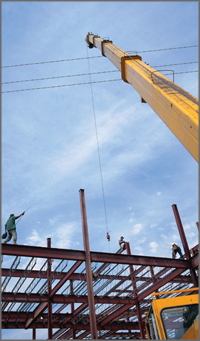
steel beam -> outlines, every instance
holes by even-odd
[[[98,339],[97,332],[96,319],[95,310],[95,306],[93,290],[92,276],[91,267],[91,259],[90,254],[89,239],[87,222],[86,209],[85,198],[83,189],[79,190],[80,197],[81,215],[82,219],[82,223],[83,241],[85,254],[86,272],[87,284],[88,298],[88,302],[90,314],[90,318],[91,338],[94,339]]]
[[[168,275],[162,279],[159,280],[149,288],[148,288],[138,295],[137,299],[140,301],[152,293],[156,290],[164,285],[173,278],[179,275],[184,270],[179,269],[175,269],[177,270],[174,270]],[[131,305],[125,305],[121,307],[117,310],[111,315],[109,315],[106,319],[101,322],[101,327],[105,326],[103,325],[109,323],[111,320],[116,319],[116,318],[127,310],[129,310],[135,303]]]
[[[124,322],[113,322],[112,324],[108,323],[108,324],[103,326],[103,329],[107,330],[111,330],[115,331],[120,330],[127,330],[131,329],[134,330],[138,330],[139,326],[138,322],[126,322],[122,321]],[[91,332],[90,331],[90,326],[89,324],[85,324],[81,322],[77,322],[76,327],[77,331],[84,330]],[[14,321],[9,321],[4,324],[4,322],[2,322],[2,329],[16,329],[16,322]],[[39,322],[38,320],[35,324],[37,325],[37,329],[46,328],[44,329],[48,328],[48,321],[44,322]],[[25,321],[23,322],[18,322],[17,328],[20,329],[25,329]],[[60,325],[58,321],[53,321],[53,328],[60,328]],[[72,326],[72,322],[68,322],[65,329],[70,328],[71,330]],[[101,331],[101,326],[97,324],[97,329]]]
[[[182,243],[186,257],[189,263],[189,265],[188,267],[190,270],[191,275],[194,286],[197,287],[198,285],[198,281],[194,270],[192,266],[190,253],[187,241],[183,227],[179,213],[178,209],[176,204],[173,204],[172,207],[177,225]]]
[[[136,305],[138,321],[139,323],[140,333],[141,339],[145,339],[145,335],[144,330],[142,316],[141,312],[140,305],[136,296],[137,296],[137,288],[135,280],[135,276],[133,275],[132,274],[131,279],[133,287],[133,295],[136,301]],[[131,255],[130,245],[127,241],[126,244],[127,255]],[[134,270],[133,265],[130,265],[130,273],[133,273]]]
[[[52,303],[50,295],[52,287],[51,284],[51,266],[52,262],[50,258],[48,260],[47,278],[48,288],[48,321],[48,339],[51,340],[52,338]],[[51,248],[51,238],[47,238],[47,248]]]
[[[32,331],[32,339],[36,339],[36,328],[34,324]]]
[[[2,244],[2,255],[12,255],[14,256],[19,255],[17,256],[32,257],[33,254],[35,256],[33,257],[44,258],[60,259],[67,260],[75,260],[75,261],[79,260],[84,261],[85,259],[85,255],[84,251],[71,250],[54,248],[50,248],[34,246],[24,245]]]
[[[189,264],[186,260],[175,259],[159,257],[136,256],[123,254],[96,252],[90,252],[91,258],[91,262],[104,263],[128,264],[133,265],[155,266],[157,267],[167,267],[180,268],[187,269]],[[2,255],[16,255],[28,257],[32,257],[32,256],[40,258],[47,258],[69,260],[76,260],[85,261],[85,251],[70,250],[50,248],[22,245],[2,244]]]
[[[50,293],[49,295],[52,301],[54,300],[55,294],[61,287],[66,281],[72,272],[73,272],[79,267],[82,262],[80,261],[79,261],[75,263],[62,279],[54,288]],[[33,321],[33,320],[37,318],[40,313],[46,308],[48,304],[48,300],[47,295],[43,295],[41,299],[41,295],[37,294],[39,295],[35,294],[38,295],[34,297],[40,296],[36,299],[40,298],[38,299],[40,300],[36,302],[40,303],[42,301],[44,302],[39,306],[36,309],[34,313],[34,318],[32,319],[28,319],[26,326],[27,329]],[[28,297],[28,302],[30,299],[30,295],[32,295],[31,293]],[[59,303],[63,303],[63,301]],[[47,297],[46,298],[46,299],[43,298]]]

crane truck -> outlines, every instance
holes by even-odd
[[[90,49],[95,47],[101,50],[102,55],[108,58],[121,72],[121,76],[123,81],[131,84],[140,95],[142,103],[148,103],[150,106],[179,140],[198,163],[198,100],[193,96],[160,73],[142,61],[141,55],[131,55],[114,45],[112,41],[108,39],[103,39],[89,32],[85,39]],[[198,324],[199,320],[198,299],[198,294],[191,291],[197,292],[199,288],[193,288],[184,290],[152,293],[152,303],[149,310],[146,314],[145,323],[146,331],[148,339],[198,339]],[[163,299],[161,295],[167,296]]]
[[[112,41],[108,39],[103,39],[89,32],[85,39],[90,49],[91,48],[95,47],[101,50],[102,55],[108,58],[121,72],[121,76],[123,81],[131,84],[140,95],[142,103],[148,103],[150,106],[195,159],[198,163],[198,130],[199,126],[198,119],[198,99],[167,78],[159,72],[143,62],[141,56],[137,55],[131,55],[114,45]]]

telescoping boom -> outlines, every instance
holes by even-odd
[[[112,41],[103,39],[98,36],[91,33],[88,33],[85,39],[90,48],[95,47],[101,50],[103,56],[107,57],[121,72],[121,76],[124,81],[131,84],[140,95],[143,103],[148,103],[151,107],[184,146],[198,163],[198,130],[199,126],[198,121],[198,100],[193,96],[157,71],[142,61],[141,55],[130,55],[112,43]]]

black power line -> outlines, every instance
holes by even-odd
[[[20,92],[25,91],[38,90],[54,88],[63,87],[75,86],[79,85],[83,85],[92,84],[90,83],[92,82],[83,82],[81,83],[68,84],[60,85],[50,86],[42,87],[32,88],[24,89],[14,90],[2,91],[2,93]],[[92,83],[101,83],[107,82],[118,81],[122,80],[121,78],[119,79],[106,80],[100,81],[93,81]],[[175,74],[179,74],[188,73],[198,72],[198,70],[194,71],[190,71],[182,72],[173,73]],[[163,71],[165,71],[164,69]]]
[[[2,66],[2,68],[18,67],[31,65],[35,65],[51,63],[65,62],[79,60],[95,58],[101,58],[104,56],[94,56],[92,57],[84,57],[68,59],[59,60],[38,62],[30,63],[20,64],[12,65]],[[138,51],[137,53],[155,52],[157,52],[169,50],[180,49],[187,48],[191,48],[198,47],[198,45],[193,45],[193,46],[175,47],[168,48],[162,49],[153,50],[143,51]],[[129,51],[130,54],[133,51]],[[134,52],[136,52],[135,50]]]
[[[90,73],[91,74],[87,73],[82,74],[66,75],[50,77],[31,79],[23,80],[19,80],[7,82],[3,82],[0,84],[4,85],[7,84],[20,83],[24,82],[39,81],[54,79],[69,78],[71,77],[86,76],[99,74],[112,73],[117,72],[121,72],[118,70],[114,70],[110,71],[105,71]],[[162,67],[182,65],[198,63],[199,62],[187,62],[183,63],[179,63],[173,64],[163,65],[151,66],[155,68],[158,67]],[[189,73],[192,72],[197,72],[195,71],[188,71]],[[183,73],[185,72],[180,72]]]

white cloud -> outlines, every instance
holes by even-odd
[[[143,255],[143,248],[141,246],[137,246],[133,248],[135,249],[133,250],[139,251],[139,254],[142,255]],[[137,254],[138,254],[138,253],[137,252]]]
[[[185,224],[184,226],[184,230],[187,230],[191,228],[191,225],[189,224]]]
[[[143,244],[147,239],[146,237],[142,237],[144,238],[140,239],[137,241],[139,244]]]
[[[162,234],[161,233],[161,237],[165,240],[169,239],[168,238],[166,235]]]
[[[177,241],[181,238],[177,235],[173,235],[172,238],[172,243],[173,241]]]
[[[33,245],[46,246],[43,238],[40,237],[38,233],[35,229],[33,229],[31,235],[26,238],[26,240],[29,245]]]
[[[150,228],[153,228],[159,226],[156,224],[150,224]]]
[[[159,196],[163,193],[161,192],[160,192],[155,193]]]
[[[190,238],[195,237],[197,235],[193,232],[189,233],[187,236]]]
[[[131,232],[134,236],[135,235],[139,234],[142,229],[143,225],[142,227],[142,224],[135,224],[132,228]]]
[[[134,221],[133,220],[131,217],[129,220],[130,223]]]
[[[149,243],[150,249],[151,252],[155,254],[157,252],[158,244],[158,243],[154,241]]]
[[[55,247],[60,248],[68,248],[72,249],[73,247],[74,239],[73,241],[73,236],[76,230],[76,227],[74,223],[64,223],[66,224],[62,224],[59,228],[57,228],[53,234],[53,238],[55,242]]]

